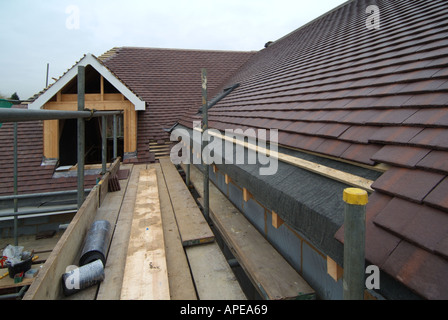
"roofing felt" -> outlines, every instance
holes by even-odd
[[[170,128],[186,113],[192,108],[197,112],[197,106],[201,104],[201,69],[206,67],[209,77],[209,85],[211,92],[221,90],[219,86],[256,52],[226,51],[193,50],[146,48],[123,47],[115,48],[99,58],[107,68],[113,72],[118,78],[147,103],[146,110],[138,114],[138,129],[137,133],[138,155],[139,161],[145,161],[149,160],[148,149],[149,141],[169,141],[169,134],[164,129]]]
[[[392,167],[371,185],[374,190],[367,208],[367,234],[366,253],[368,260],[424,298],[448,299],[448,181],[448,7],[446,1],[438,0],[405,1],[358,0],[351,1],[284,37],[250,58],[226,84],[240,83],[239,87],[209,110],[209,126],[220,130],[251,127],[256,128],[279,128],[279,144],[289,147],[366,165],[386,163]],[[366,28],[366,21],[370,16],[365,10],[370,5],[378,5],[380,12],[380,30]],[[182,118],[181,124],[190,128],[195,115]],[[343,227],[335,236],[343,242]]]

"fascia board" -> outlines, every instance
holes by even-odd
[[[44,104],[46,103],[77,75],[78,70],[77,66],[86,66],[90,65],[106,79],[135,106],[135,111],[143,111],[146,107],[146,103],[140,99],[131,91],[118,79],[103,65],[91,54],[88,54],[84,57],[45,92],[33,102],[29,105],[29,109],[41,109]]]

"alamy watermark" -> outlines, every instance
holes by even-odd
[[[376,289],[380,289],[380,270],[378,266],[374,265],[370,265],[366,267],[365,273],[370,275],[366,277],[365,284],[366,288],[371,290]]]
[[[213,164],[260,164],[259,175],[273,175],[277,173],[278,167],[278,129],[255,129],[251,128],[245,129],[226,129],[223,136],[220,131],[213,129],[208,129],[203,132],[197,128],[201,128],[201,122],[197,121],[192,124],[194,129],[191,135],[188,130],[180,128],[175,129],[171,134],[170,141],[180,141],[171,150],[170,156],[171,160],[174,164],[200,164],[203,162],[208,165]],[[207,142],[203,148],[202,147],[202,142]]]
[[[366,14],[370,15],[366,18],[366,28],[370,30],[380,30],[381,26],[380,17],[380,10],[378,6],[374,5],[369,5],[366,9]]]
[[[65,286],[68,290],[79,290],[80,288],[80,272],[78,267],[74,265],[69,265],[71,266],[66,267],[66,273],[67,275],[64,282]]]
[[[80,28],[80,10],[78,6],[74,5],[70,5],[66,7],[65,12],[68,16],[66,19],[65,24],[66,28],[70,30],[79,30]]]

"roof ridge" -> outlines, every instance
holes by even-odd
[[[258,52],[258,50],[246,50],[248,51],[242,50],[230,50],[210,49],[201,49],[181,48],[169,48],[153,47],[149,47],[129,46],[123,46],[116,49],[133,49],[152,50],[156,50],[177,51],[186,51],[207,52],[221,52],[242,53],[249,53]]]

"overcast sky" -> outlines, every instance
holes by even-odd
[[[45,87],[47,63],[50,64],[49,83],[55,82],[50,78],[58,78],[87,52],[97,56],[114,47],[125,46],[171,48],[227,50],[261,50],[266,42],[276,40],[345,2],[345,0],[172,0],[120,0],[0,0],[0,11],[2,15],[0,22],[0,93],[8,97],[16,91],[21,99],[26,99],[37,93]]]

